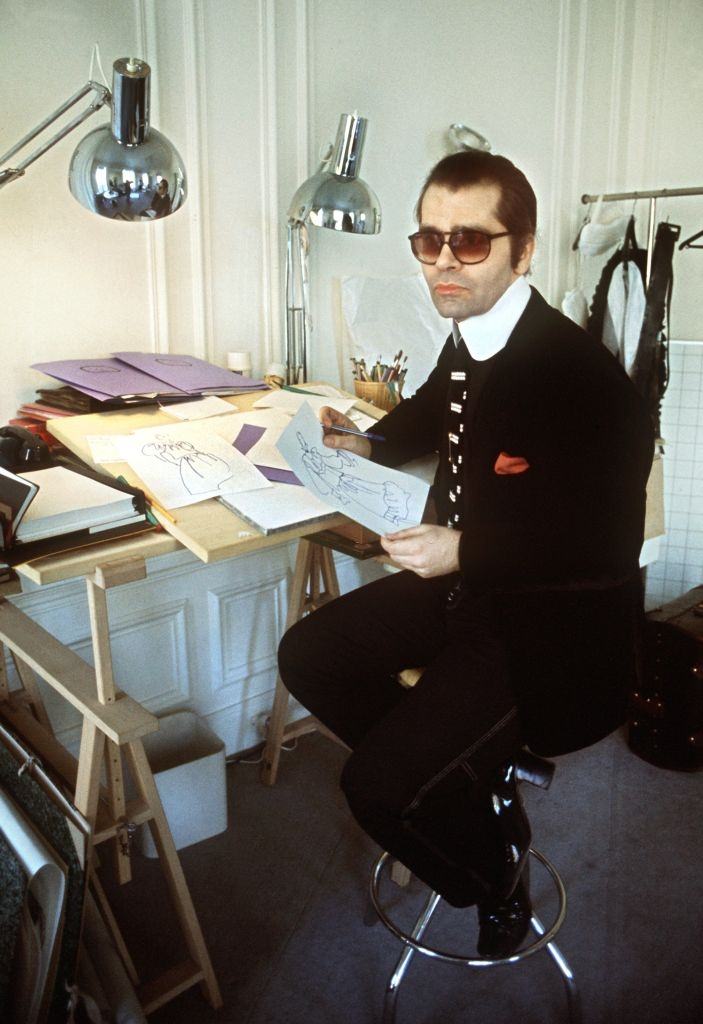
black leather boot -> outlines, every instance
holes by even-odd
[[[516,763],[511,760],[502,765],[494,774],[490,781],[489,799],[495,819],[499,847],[497,868],[493,886],[496,897],[506,899],[513,893],[528,856],[531,838],[531,832],[528,819],[523,807],[518,785],[518,774]]]
[[[525,864],[516,884],[512,895],[506,898],[497,895],[478,903],[479,935],[477,945],[477,951],[480,957],[487,959],[503,959],[509,957],[517,950],[529,931],[532,910],[529,894],[529,866]]]

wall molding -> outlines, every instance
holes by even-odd
[[[149,346],[152,352],[168,352],[169,318],[165,238],[162,224],[146,224],[144,228],[148,289],[149,321]],[[144,0],[135,0],[135,11],[138,51],[149,64],[152,70],[150,109],[151,122],[157,126],[160,122],[160,95],[161,83],[158,47],[159,35],[154,5]]]
[[[578,207],[581,164],[585,93],[586,42],[588,19],[588,0],[562,0],[559,7],[557,58],[555,73],[555,104],[552,139],[553,156],[551,178],[553,182],[561,182],[563,187],[551,189],[548,210],[549,229],[546,240],[547,260],[546,276],[548,301],[558,307],[565,290],[576,284],[577,266],[574,258],[564,261],[561,256],[580,219]]]
[[[256,585],[223,587],[211,590],[208,595],[208,616],[210,624],[209,634],[211,650],[212,683],[211,688],[213,693],[242,683],[253,677],[273,672],[275,677],[277,647],[285,616],[287,589],[287,578],[270,573]],[[237,634],[229,627],[235,617],[232,613],[233,608],[241,608],[243,604],[261,597],[265,594],[272,619],[272,629],[266,633],[272,637],[272,646],[264,653],[253,657],[247,649],[242,650],[241,633]],[[257,630],[246,631],[247,640],[256,636]],[[247,618],[246,609],[238,617],[240,622]],[[266,688],[270,688],[270,678]]]
[[[188,191],[187,204],[190,232],[190,248],[193,355],[209,361],[215,361],[211,284],[211,209],[208,179],[206,76],[207,63],[204,52],[204,7],[195,0],[182,0],[183,47],[183,95],[186,117]]]
[[[278,168],[280,156],[278,143],[277,76],[277,62],[275,0],[259,0],[259,119],[260,123],[259,148],[259,162],[262,184],[261,226],[264,241],[262,272],[262,328],[265,370],[272,361],[280,361],[284,348],[282,333],[284,329],[281,297],[284,286],[280,260],[282,227],[279,211],[279,183]]]
[[[626,37],[628,0],[615,0],[612,19],[613,25],[612,39],[608,128],[608,149],[605,172],[605,178],[602,187],[607,190],[616,190],[620,187],[626,188],[622,177],[625,172],[625,162],[623,158],[627,149],[627,135],[624,124],[623,98],[626,85],[624,79],[628,63],[626,59]]]

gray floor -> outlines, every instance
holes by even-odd
[[[336,785],[345,751],[317,734],[302,739],[294,751],[285,753],[278,784],[272,789],[261,786],[256,765],[238,764],[228,768],[230,823],[228,832],[181,851],[182,860],[224,998],[224,1008],[215,1014],[193,988],[149,1018],[155,1024],[373,1024],[380,1021],[385,984],[400,951],[397,941],[380,925],[363,924],[369,868],[378,851],[353,822]],[[664,771],[641,761],[618,733],[593,748],[559,759],[555,780],[548,793],[524,786],[536,846],[556,863],[568,890],[568,915],[557,941],[574,970],[582,998],[584,1024],[699,1024],[703,1019],[703,775]],[[567,1020],[564,984],[545,951],[518,966],[474,971],[416,956],[400,991],[397,1024],[560,1024]],[[135,881],[119,891],[109,888],[131,950],[143,976],[172,963],[181,951],[157,862],[135,856]],[[442,947],[473,951],[475,913],[442,906],[428,936]],[[399,919],[409,921],[422,896],[422,887],[415,881],[407,892],[389,885],[387,899],[398,906]],[[545,921],[556,905],[542,870],[533,870],[534,906]]]

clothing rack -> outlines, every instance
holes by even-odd
[[[614,193],[599,195],[584,194],[581,198],[582,204],[590,204],[600,201],[606,202],[645,199],[649,199],[649,214],[647,240],[646,287],[649,284],[654,243],[654,236],[656,217],[656,207],[657,199],[664,198],[703,195],[703,187],[692,187],[688,188],[663,189],[646,191],[634,191]]]

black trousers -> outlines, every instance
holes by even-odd
[[[486,783],[489,775],[521,745],[520,725],[507,671],[505,652],[490,598],[461,593],[456,601],[450,598],[459,576],[454,575],[425,580],[408,571],[384,578],[345,595],[296,623],[284,636],[278,653],[281,676],[289,691],[352,749],[340,781],[350,807],[359,824],[376,842],[455,906],[468,906],[489,895],[496,868],[497,834]],[[394,677],[403,668],[426,666],[422,679],[411,689],[404,689]]]

